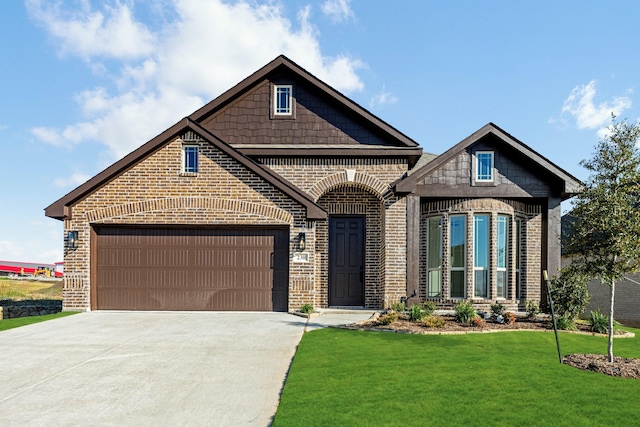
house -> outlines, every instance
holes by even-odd
[[[103,310],[229,310],[288,311],[309,303],[316,307],[362,307],[379,309],[405,298],[434,300],[445,306],[467,297],[481,306],[501,298],[508,307],[523,307],[527,300],[540,300],[543,268],[553,272],[560,266],[560,202],[571,196],[579,181],[498,127],[490,123],[440,156],[424,154],[419,144],[282,55],[45,209],[45,215],[64,221],[65,248],[64,309]]]

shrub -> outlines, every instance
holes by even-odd
[[[609,318],[599,310],[591,311],[589,319],[590,330],[593,332],[604,334],[608,332],[608,328]]]
[[[406,310],[406,306],[405,303],[401,302],[396,302],[391,305],[391,309],[394,311],[399,312],[403,312]]]
[[[491,304],[491,312],[494,317],[505,314],[504,313],[504,311],[505,307],[499,302],[497,300],[495,304]]]
[[[556,319],[556,324],[558,329],[563,330],[575,330],[577,329],[575,325],[575,319],[567,315],[562,315],[564,316],[557,316]]]
[[[422,320],[422,319],[430,314],[422,305],[413,305],[409,311],[409,319],[414,322],[416,322]]]
[[[300,312],[305,314],[309,314],[315,312],[315,310],[312,304],[305,304],[300,308]]]
[[[436,308],[436,304],[432,301],[425,301],[423,304],[423,308],[427,311],[427,315],[431,315],[435,312]]]
[[[471,301],[461,301],[454,305],[455,317],[456,321],[464,324],[468,324],[473,318],[478,316],[475,310]]]
[[[485,324],[486,323],[483,318],[479,316],[476,316],[470,319],[470,325],[476,327],[483,327]]]
[[[444,326],[446,322],[446,321],[443,317],[439,316],[436,316],[430,315],[423,318],[420,323],[424,326],[426,327],[433,328],[439,328]]]
[[[516,322],[516,318],[514,313],[507,311],[503,313],[503,322],[508,325],[511,325],[515,323]]]
[[[584,312],[589,302],[590,296],[587,287],[587,277],[576,272],[566,268],[561,270],[560,274],[551,280],[551,294],[553,299],[555,314],[559,317],[567,317],[573,323],[578,316]]]
[[[388,325],[393,323],[397,321],[398,319],[398,313],[394,311],[389,311],[389,312],[383,315],[379,318],[379,322],[384,325]]]
[[[533,319],[534,319],[539,312],[539,308],[533,300],[529,300],[527,303],[526,308],[527,318],[532,320]]]

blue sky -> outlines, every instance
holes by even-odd
[[[425,151],[439,154],[491,121],[577,177],[585,180],[586,174],[578,163],[591,155],[593,146],[608,125],[611,112],[633,121],[640,117],[636,92],[640,77],[640,33],[637,29],[640,1],[517,1],[339,0],[223,1],[217,0],[63,1],[2,1],[0,16],[0,260],[52,263],[62,260],[62,222],[43,216],[45,207],[282,53],[420,143]]]

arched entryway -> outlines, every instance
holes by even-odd
[[[329,213],[329,220],[318,224],[317,229],[317,240],[318,266],[322,306],[342,306],[374,308],[382,308],[383,300],[385,235],[384,202],[382,198],[361,184],[344,183],[327,190],[316,202]]]

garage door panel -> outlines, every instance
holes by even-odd
[[[268,310],[287,311],[288,269],[288,231],[259,229],[196,230],[97,227],[96,264],[97,270],[95,288],[97,309],[176,310]],[[278,262],[271,268],[272,253]]]

